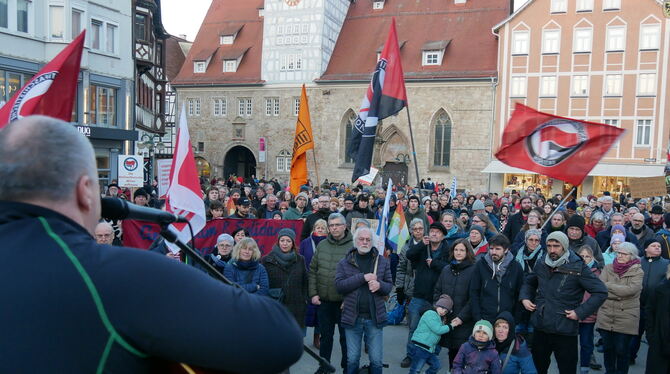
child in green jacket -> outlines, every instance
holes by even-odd
[[[413,335],[411,340],[415,347],[409,374],[419,373],[425,364],[429,364],[429,368],[425,374],[433,374],[438,372],[441,366],[440,361],[435,351],[437,345],[442,335],[447,333],[460,324],[453,322],[449,325],[442,324],[442,318],[452,311],[453,305],[453,301],[449,295],[443,294],[434,305],[435,310],[428,310],[423,314]]]

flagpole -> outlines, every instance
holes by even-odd
[[[547,218],[543,224],[540,229],[542,231],[547,224],[551,219],[552,217],[561,207],[574,192],[576,192],[577,187],[575,185],[570,191],[563,199]]]
[[[316,155],[314,148],[312,148],[314,164],[315,164],[315,170],[317,182],[316,186],[320,186],[320,180],[318,171],[318,167]]]
[[[415,145],[414,141],[410,115],[409,106],[406,106],[408,121],[409,130],[412,149],[413,160],[417,179],[417,187],[419,191],[419,195],[420,199],[422,197],[422,193],[420,184],[420,180],[418,167],[416,154]]]

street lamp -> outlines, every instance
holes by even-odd
[[[147,149],[149,153],[149,179],[148,181],[150,184],[154,176],[153,173],[154,169],[155,155],[155,151],[158,150],[159,152],[165,149],[165,144],[161,140],[161,136],[154,134],[152,137],[148,134],[144,134],[141,136],[141,140],[137,145],[139,149]]]

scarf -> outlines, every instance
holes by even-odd
[[[258,265],[258,261],[252,261],[254,260],[246,261],[238,260],[234,262],[238,269],[243,270],[252,270],[256,269]]]
[[[510,264],[514,258],[514,257],[509,250],[505,255],[503,259],[497,264],[494,263],[489,253],[484,256],[485,261],[487,262],[489,266],[492,270],[492,279],[496,279],[500,283],[502,278]]]
[[[481,253],[485,253],[486,250],[482,248],[488,244],[488,243],[485,237],[482,237],[482,239],[480,243],[473,248],[473,254],[476,256]]]
[[[457,234],[458,232],[458,227],[455,223],[450,230],[449,228],[447,235],[446,234],[445,238],[449,238]]]
[[[616,260],[612,263],[613,269],[614,272],[620,277],[622,277],[632,266],[636,264],[640,264],[640,260],[638,259],[634,259],[624,263],[620,263]]]
[[[289,267],[297,261],[297,256],[294,250],[287,253],[285,253],[276,245],[274,245],[271,254],[274,256],[278,263],[284,267]]]
[[[545,264],[550,267],[552,268],[556,268],[563,265],[568,262],[570,252],[569,250],[565,250],[564,254],[555,261],[551,260],[549,254],[545,254]]]

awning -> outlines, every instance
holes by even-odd
[[[645,177],[664,176],[665,165],[652,164],[648,165],[632,164],[610,164],[600,163],[587,175],[592,176],[608,176],[631,177]],[[498,173],[502,174],[506,173],[523,174],[538,174],[538,173],[514,167],[509,166],[497,160],[493,160],[481,171],[484,173]]]

